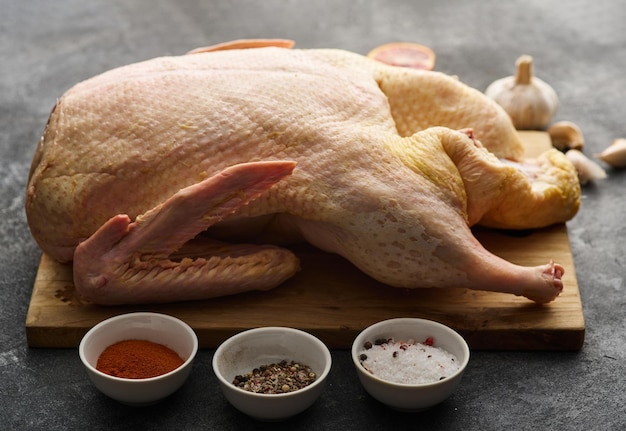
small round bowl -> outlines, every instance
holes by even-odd
[[[437,322],[415,318],[398,318],[379,322],[370,326],[362,331],[354,340],[351,351],[352,360],[356,368],[359,379],[365,390],[374,398],[386,405],[399,411],[412,412],[423,411],[443,401],[451,395],[458,385],[468,363],[470,355],[469,347],[463,338],[456,332],[450,328]],[[405,384],[386,381],[368,372],[360,362],[359,355],[367,341],[373,342],[378,339],[387,339],[392,338],[397,341],[413,339],[418,342],[422,342],[432,336],[434,347],[439,347],[455,355],[460,367],[454,374],[442,380],[425,384]]]
[[[322,392],[331,367],[331,355],[324,343],[309,333],[288,327],[263,327],[244,331],[231,337],[222,343],[215,352],[212,362],[213,368],[225,397],[235,408],[253,418],[264,421],[280,421],[293,416],[305,410],[313,404]],[[316,380],[304,388],[291,392],[275,394],[254,393],[235,386],[232,382],[236,375],[243,375],[260,366],[279,362],[283,360],[293,361],[310,366],[316,376]]]
[[[82,339],[79,346],[79,355],[93,384],[104,394],[124,404],[138,406],[154,404],[178,390],[186,380],[192,368],[192,363],[198,348],[198,339],[192,328],[179,319],[163,314],[143,312],[138,312],[115,316],[99,323],[89,330]],[[131,339],[140,339],[162,344],[173,350],[184,360],[183,364],[171,372],[154,377],[141,379],[131,379],[112,376],[96,369],[98,358],[107,347],[115,343]]]

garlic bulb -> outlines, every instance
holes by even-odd
[[[614,168],[622,168],[626,167],[626,138],[619,138],[614,140],[612,144],[601,153],[594,156],[596,157],[609,165]]]
[[[571,149],[565,153],[566,157],[570,160],[576,169],[578,174],[579,182],[584,185],[590,181],[607,178],[607,175],[603,168],[586,156],[579,150]]]
[[[555,113],[558,105],[558,96],[552,87],[544,81],[533,76],[533,58],[528,55],[523,55],[518,58],[516,63],[517,69],[515,75],[496,80],[486,89],[485,94],[501,105],[511,118],[515,127],[520,130],[542,130],[547,127]]]

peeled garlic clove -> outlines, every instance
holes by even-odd
[[[579,180],[581,184],[585,184],[590,181],[602,179],[606,178],[607,175],[603,168],[586,156],[579,150],[571,149],[565,153],[566,157],[572,162],[577,171]]]
[[[614,140],[612,144],[601,153],[594,156],[606,163],[612,167],[617,168],[622,168],[626,167],[626,139],[622,138],[619,138]]]
[[[547,127],[555,113],[558,105],[558,97],[553,88],[543,80],[533,76],[533,58],[528,55],[523,55],[518,58],[516,63],[517,69],[515,75],[496,80],[485,90],[485,94],[497,102],[509,115],[515,127],[520,130],[542,130]]]
[[[571,149],[583,150],[584,145],[584,137],[579,127],[575,123],[568,121],[559,121],[550,126],[547,131],[551,139],[553,146],[558,149],[564,151]]]

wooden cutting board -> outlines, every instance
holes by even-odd
[[[366,276],[341,257],[321,252],[307,245],[292,248],[301,259],[302,271],[279,287],[268,292],[254,292],[203,301],[160,305],[103,307],[83,302],[75,295],[71,266],[57,263],[44,254],[41,259],[26,319],[26,332],[29,345],[33,347],[76,347],[87,330],[102,320],[118,314],[136,311],[153,311],[173,315],[187,322],[197,333],[201,347],[215,347],[228,337],[242,330],[260,326],[289,326],[305,330],[319,337],[331,348],[349,348],[355,336],[365,327],[380,320],[398,317],[418,317],[430,319],[449,325],[461,333],[474,350],[578,350],[583,346],[585,326],[580,295],[566,226],[562,224],[530,232],[513,234],[477,228],[476,235],[486,248],[509,261],[525,265],[539,265],[553,259],[565,267],[564,291],[554,302],[538,306],[527,299],[499,293],[470,291],[465,289],[396,289],[381,284]],[[548,135],[540,132],[523,132],[523,138],[529,147],[529,156],[550,147]]]

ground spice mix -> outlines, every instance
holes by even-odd
[[[169,372],[177,368],[185,362],[175,351],[161,344],[145,340],[125,340],[113,344],[107,347],[100,356],[97,362],[96,368],[102,372],[117,377],[133,379],[140,379],[158,376]]]
[[[251,392],[269,394],[277,394],[291,392],[304,388],[315,381],[317,376],[308,365],[298,363],[294,361],[289,361],[283,360],[277,363],[273,363],[266,365],[262,365],[243,375],[236,375],[232,383],[237,387]]]

